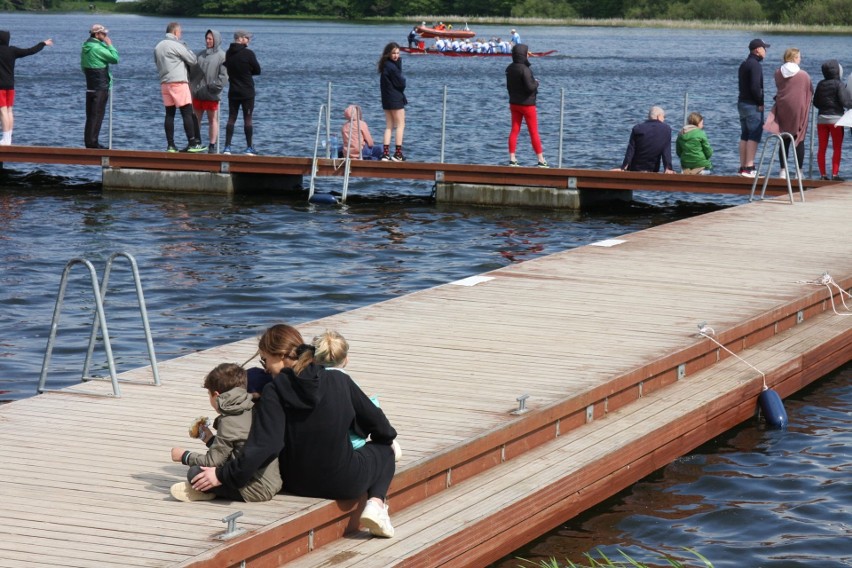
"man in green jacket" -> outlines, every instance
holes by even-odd
[[[108,31],[103,25],[95,24],[90,29],[90,37],[83,43],[81,55],[81,67],[86,78],[86,120],[84,134],[85,147],[102,149],[107,148],[99,143],[99,135],[112,85],[112,76],[108,65],[119,63],[119,55],[108,35]]]

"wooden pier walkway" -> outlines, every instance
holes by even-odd
[[[170,446],[192,446],[185,429],[193,417],[210,412],[200,379],[221,361],[245,361],[256,350],[254,337],[159,364],[162,387],[123,383],[120,400],[54,392],[0,406],[0,567],[93,566],[360,566],[483,566],[632,483],[716,435],[753,416],[763,380],[757,372],[697,333],[701,321],[714,328],[718,340],[764,373],[766,382],[785,397],[852,359],[852,318],[834,314],[827,287],[814,283],[827,271],[844,290],[852,288],[852,257],[849,253],[852,183],[809,191],[806,202],[792,205],[782,199],[747,204],[519,264],[298,326],[307,338],[327,327],[341,331],[351,342],[350,372],[366,392],[379,396],[405,450],[391,489],[390,506],[397,537],[388,540],[369,538],[356,527],[360,504],[279,495],[269,503],[251,504],[223,501],[180,503],[169,498],[168,486],[184,477],[186,468],[169,461]],[[250,532],[226,542],[215,538],[226,528],[220,519],[242,510],[238,525]],[[149,368],[124,372],[124,378],[150,379]],[[528,394],[526,414],[512,414],[519,396]],[[79,388],[111,390],[108,383],[88,384]],[[834,293],[836,309],[845,310]]]
[[[475,164],[455,164],[432,162],[386,162],[366,160],[352,160],[350,177],[358,178],[401,179],[461,184],[538,187],[591,190],[626,190],[749,195],[753,180],[738,176],[692,176],[568,168],[541,168]],[[310,176],[312,165],[311,157],[259,156],[179,153],[30,146],[1,146],[0,163],[70,164],[119,169],[218,173],[274,176]],[[343,160],[320,159],[318,165],[318,176],[344,176]],[[777,178],[769,180],[766,194],[770,196],[787,195],[786,181]],[[833,181],[805,180],[806,189],[835,185]]]

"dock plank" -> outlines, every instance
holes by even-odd
[[[827,270],[848,289],[852,284],[852,260],[848,253],[848,211],[852,210],[852,192],[841,187],[810,191],[806,204],[753,203],[621,237],[626,242],[610,248],[587,246],[486,273],[492,279],[473,286],[448,284],[299,325],[306,338],[329,328],[341,331],[351,343],[350,373],[366,392],[377,395],[400,436],[404,452],[392,487],[391,512],[400,537],[386,542],[356,532],[293,563],[298,566],[337,546],[356,566],[390,566],[397,561],[432,567],[438,557],[464,566],[459,555],[485,558],[507,544],[487,526],[505,522],[513,539],[529,536],[521,520],[538,529],[628,481],[635,472],[652,471],[717,428],[736,423],[761,387],[752,370],[697,334],[697,323],[707,321],[724,341],[759,367],[765,366],[786,393],[815,379],[806,368],[821,370],[850,360],[851,319],[832,315],[824,288],[807,283]],[[168,496],[168,486],[184,479],[186,468],[169,460],[169,447],[204,448],[185,433],[195,416],[212,414],[200,384],[204,374],[221,361],[245,362],[256,352],[256,338],[248,338],[159,363],[162,387],[122,383],[122,399],[53,392],[0,406],[0,502],[0,566],[231,566],[250,558],[249,567],[275,566],[308,550],[307,530],[322,544],[344,530],[358,505],[280,495],[268,503],[177,503]],[[253,532],[228,544],[214,538],[224,530],[223,516],[242,510],[239,525]],[[71,387],[66,391],[112,392],[108,381]],[[529,394],[528,415],[511,415],[520,394]],[[122,378],[150,379],[150,368],[122,372]],[[700,369],[677,382],[676,369],[681,364]],[[808,312],[804,324],[779,324],[795,317],[799,309]],[[254,549],[287,548],[256,559]],[[594,420],[584,426],[586,407],[592,407]],[[614,423],[632,424],[628,432],[615,429]],[[671,421],[675,410],[685,417],[680,424]],[[484,498],[473,489],[482,487],[491,497]]]

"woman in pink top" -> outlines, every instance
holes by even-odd
[[[382,146],[375,145],[367,124],[364,120],[360,106],[352,104],[343,111],[346,122],[342,125],[341,130],[343,144],[340,157],[347,157],[347,148],[349,157],[356,159],[360,158],[378,160],[382,157]]]

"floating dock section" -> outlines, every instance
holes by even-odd
[[[169,447],[201,445],[186,437],[187,424],[210,411],[200,378],[220,361],[246,361],[257,348],[254,337],[160,363],[161,387],[123,383],[121,399],[75,394],[76,387],[0,406],[0,497],[0,567],[66,566],[295,567],[484,566],[739,423],[753,418],[764,384],[785,397],[852,359],[852,318],[841,302],[852,286],[849,213],[852,209],[852,184],[809,191],[805,203],[771,200],[735,207],[518,264],[298,326],[307,338],[329,327],[351,340],[350,372],[365,391],[379,397],[404,450],[388,500],[397,537],[377,540],[356,527],[361,504],[279,495],[269,503],[210,502],[180,503],[169,497],[168,486],[184,478],[186,468],[169,460]],[[122,373],[125,379],[150,380],[150,368]],[[78,389],[111,391],[111,385],[91,382]],[[223,521],[241,513],[232,532]]]
[[[525,207],[555,209],[583,209],[606,201],[632,201],[634,191],[650,191],[750,195],[754,180],[738,176],[706,176],[562,168],[512,167],[501,165],[422,162],[387,162],[367,160],[351,160],[349,176],[355,178],[410,180],[424,182],[424,191],[433,191],[437,202],[503,207]],[[0,146],[0,162],[24,163],[89,165],[102,167],[102,186],[105,191],[145,191],[184,194],[232,195],[236,193],[301,194],[313,170],[313,159],[306,157],[174,153],[142,151],[19,146]],[[346,170],[343,159],[318,159],[317,164],[317,190],[326,193],[341,192],[341,180]],[[766,196],[788,195],[790,189],[785,179],[767,179]],[[836,185],[834,181],[804,180],[804,189]]]

